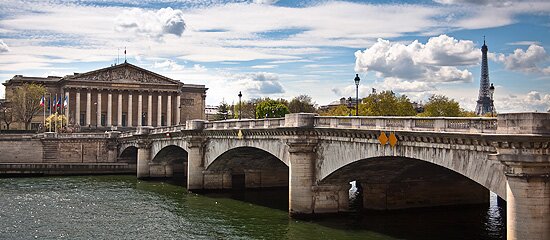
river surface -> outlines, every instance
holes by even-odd
[[[490,205],[443,208],[434,208],[402,211],[353,213],[343,216],[333,216],[308,221],[289,219],[286,209],[288,205],[286,189],[227,193],[209,193],[201,194],[187,193],[183,187],[167,182],[138,180],[133,176],[73,176],[68,177],[0,178],[0,239],[505,239],[505,213],[496,203],[496,196],[492,195]]]

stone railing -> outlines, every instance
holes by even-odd
[[[452,117],[377,117],[363,116],[359,117],[335,116],[309,116],[313,124],[299,125],[305,123],[297,123],[292,114],[284,118],[230,120],[218,121],[211,121],[193,120],[184,125],[161,127],[145,127],[139,128],[134,132],[124,132],[119,134],[119,137],[129,137],[138,134],[161,134],[186,130],[202,129],[207,130],[240,129],[263,129],[285,127],[305,126],[319,128],[339,128],[362,129],[385,130],[424,131],[447,132],[478,133],[496,133],[497,125],[497,119],[476,117],[472,118]]]
[[[344,128],[367,129],[377,129],[419,131],[455,132],[476,133],[496,133],[497,125],[497,118],[485,118],[477,117],[473,118],[453,117],[338,117],[332,116],[328,117],[322,116],[316,116],[314,120],[314,126],[321,128]]]
[[[271,118],[269,119],[254,119],[232,120],[218,121],[210,122],[206,122],[203,129],[242,129],[240,128],[253,129],[270,128],[285,127],[285,118]]]

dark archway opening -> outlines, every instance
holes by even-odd
[[[180,185],[186,185],[186,180],[188,157],[188,153],[183,148],[174,145],[170,145],[160,150],[151,161],[149,165],[150,177],[153,178],[172,178],[176,180],[175,184]]]
[[[117,160],[117,162],[122,163],[126,163],[128,164],[128,168],[134,170],[135,172],[137,165],[137,154],[138,150],[137,147],[131,146],[123,150],[123,151],[119,156]]]
[[[289,170],[285,163],[273,155],[266,151],[257,148],[249,147],[240,147],[228,151],[221,155],[211,163],[204,173],[204,188],[208,190],[205,194],[215,197],[229,197],[235,199],[273,208],[284,210],[288,210],[288,176]]]
[[[339,185],[354,182],[358,187],[350,192],[350,208],[352,212],[339,220],[349,228],[362,230],[366,229],[399,238],[414,239],[504,239],[506,234],[505,210],[497,205],[497,196],[479,184],[458,173],[435,164],[416,159],[397,157],[378,157],[356,161],[337,170],[322,180],[321,184]],[[359,202],[353,202],[356,195]]]

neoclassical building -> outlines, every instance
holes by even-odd
[[[69,120],[69,125],[93,129],[101,129],[117,127],[128,128],[142,126],[167,126],[183,124],[190,119],[205,119],[205,100],[207,88],[203,85],[186,84],[125,62],[117,65],[84,73],[76,73],[62,77],[30,77],[17,75],[4,83],[6,90],[6,95],[16,87],[26,83],[32,83],[44,85],[48,92],[46,99],[58,96],[68,97],[69,103],[65,109],[65,114]],[[41,112],[33,119],[32,128],[36,129],[43,121],[43,112]]]

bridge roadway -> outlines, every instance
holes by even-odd
[[[356,180],[361,184],[364,208],[389,209],[487,202],[488,189],[507,201],[507,239],[550,239],[550,113],[524,113],[502,114],[495,118],[421,118],[399,117],[324,117],[301,113],[288,115],[284,118],[272,119],[208,122],[198,120],[188,121],[186,126],[152,128],[142,127],[135,132],[121,133],[118,137],[119,158],[137,157],[137,178],[170,176],[174,171],[184,170],[187,174],[187,190],[232,188],[241,185],[248,188],[282,186],[289,186],[289,214],[293,216],[347,211],[349,182]],[[392,144],[381,135],[394,139]]]

